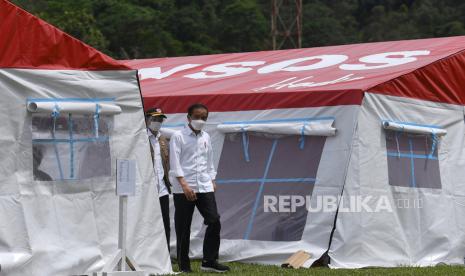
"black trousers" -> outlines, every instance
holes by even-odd
[[[169,247],[170,239],[170,227],[169,208],[169,195],[164,195],[166,196],[159,197],[160,204],[161,208],[162,216],[165,232],[167,242],[168,246],[168,250],[170,250],[170,245]]]
[[[175,209],[175,227],[177,242],[177,257],[180,270],[185,270],[190,269],[189,249],[190,243],[190,230],[194,209],[196,206],[204,220],[205,225],[207,225],[203,245],[203,261],[213,261],[217,259],[220,245],[220,232],[221,228],[220,217],[218,213],[214,192],[207,193],[197,193],[197,201],[188,201],[184,194],[173,194]]]

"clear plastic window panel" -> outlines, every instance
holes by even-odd
[[[244,147],[243,133],[226,134],[218,169],[217,182],[219,188],[216,194],[222,225],[221,236],[225,239],[236,239],[270,241],[296,241],[301,240],[308,213],[306,206],[299,207],[293,212],[264,212],[264,196],[311,196],[316,179],[317,172],[326,137],[308,136],[303,137],[305,144],[301,144],[302,136],[277,136],[254,133],[247,133],[248,153],[247,159]]]
[[[396,131],[386,130],[386,140],[389,182],[390,186],[396,186],[418,188],[426,188],[441,189],[441,183],[438,156],[438,138],[431,135],[418,135],[405,133]]]
[[[111,161],[109,141],[109,134],[112,128],[112,116],[105,116],[64,114],[54,118],[53,116],[42,114],[33,114],[32,119],[33,174],[35,181],[47,181],[80,179],[82,180],[97,177],[111,176]]]

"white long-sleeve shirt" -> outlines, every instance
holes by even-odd
[[[192,190],[197,193],[205,193],[214,191],[212,180],[216,179],[216,171],[213,162],[213,151],[209,134],[203,131],[197,135],[188,126],[183,129],[174,133],[170,139],[170,180],[172,184],[173,193],[184,193],[177,177],[183,177],[189,185]]]
[[[158,136],[154,136],[152,132],[148,129],[147,130],[149,136],[149,140],[151,144],[153,151],[153,162],[156,181],[157,186],[159,195],[159,197],[161,197],[169,194],[169,192],[166,186],[163,178],[164,176],[164,169],[162,164],[162,160],[159,141],[160,135],[159,131],[157,135]]]

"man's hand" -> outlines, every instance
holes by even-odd
[[[195,192],[190,188],[188,184],[183,177],[179,177],[181,178],[178,178],[179,183],[180,183],[184,193],[186,197],[189,201],[195,201],[197,198]]]
[[[218,191],[217,190],[217,185],[215,180],[212,180],[214,192]]]
[[[195,192],[187,185],[185,187],[183,184],[182,188],[184,193],[186,197],[189,201],[195,201],[197,199],[196,196]]]

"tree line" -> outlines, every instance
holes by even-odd
[[[271,49],[271,26],[270,22],[271,0],[79,0],[13,0],[14,3],[58,27],[66,32],[117,59],[142,58],[267,50]],[[465,1],[450,0],[303,0],[303,11],[302,46],[309,47],[380,41],[450,36],[465,34]]]

